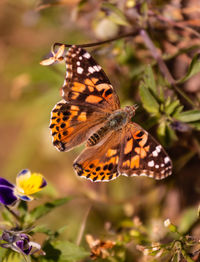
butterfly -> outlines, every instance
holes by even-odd
[[[66,75],[62,90],[62,94],[63,100],[57,103],[53,109],[51,115],[50,127],[53,140],[53,145],[60,151],[68,151],[77,146],[86,142],[86,147],[80,155],[74,161],[73,166],[78,176],[88,179],[94,182],[107,181],[113,180],[120,175],[131,176],[146,176],[158,179],[162,179],[172,174],[172,162],[162,146],[146,131],[141,126],[131,121],[136,111],[136,106],[127,106],[124,108],[120,108],[120,102],[117,93],[103,70],[87,51],[74,45],[69,48],[64,57],[66,65]]]

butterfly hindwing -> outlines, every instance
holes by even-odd
[[[86,105],[98,106],[99,110],[110,112],[119,108],[120,104],[119,99],[114,89],[102,68],[96,62],[87,51],[81,48],[74,46],[72,46],[68,51],[65,57],[66,67],[66,78],[64,82],[62,95],[65,100],[69,102],[73,102],[73,104]]]
[[[119,176],[118,168],[120,148],[119,140],[119,136],[121,132],[120,130],[118,133],[114,132],[111,132],[105,136],[103,140],[99,143],[93,146],[87,148],[78,156],[73,165],[77,174],[81,177],[84,177],[94,182],[98,182],[103,181],[103,182],[113,180]]]
[[[129,123],[124,129],[121,142],[121,147],[119,168],[120,172],[124,175],[129,176],[145,176],[152,177],[156,179],[162,179],[172,174],[172,164],[170,159],[165,151],[161,145],[147,132],[138,125],[134,123]]]

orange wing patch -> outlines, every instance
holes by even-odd
[[[101,155],[101,158],[97,153],[95,158],[95,152],[91,156],[92,148],[88,148],[90,149],[86,149],[83,153],[83,158],[82,155],[75,160],[74,165],[76,172],[79,176],[84,177],[94,182],[107,181],[113,180],[114,179],[119,176],[119,173],[117,167],[118,167],[119,157],[119,151],[118,149],[110,148],[107,149],[105,155]],[[84,158],[87,157],[87,159]]]
[[[86,88],[86,86],[85,85],[78,82],[74,82],[72,88],[71,89],[75,92],[84,92]]]
[[[140,159],[139,155],[136,155],[131,158],[131,162],[130,167],[133,168],[139,168],[140,163]]]
[[[89,95],[85,100],[85,102],[95,104],[100,102],[101,100],[102,102],[102,98],[94,95]]]
[[[77,119],[77,120],[83,122],[81,121],[85,122],[87,120],[86,113],[87,112],[81,112]]]
[[[124,150],[124,154],[126,154],[130,153],[133,149],[133,139],[129,139],[131,140],[128,140],[125,146]]]
[[[144,132],[140,131],[138,131],[134,133],[133,132],[133,136],[136,141],[138,141],[138,144],[142,147],[145,145],[148,139],[148,135]]]
[[[76,106],[69,106],[70,112],[68,111],[64,111],[60,110],[65,103],[60,102],[60,103],[57,104],[52,111],[52,115],[50,125],[51,133],[53,137],[53,144],[61,151],[63,151],[63,142],[66,142],[68,136],[69,137],[70,136],[74,129],[73,127],[70,127],[70,122],[78,113],[78,109],[80,109]]]

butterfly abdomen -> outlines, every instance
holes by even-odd
[[[87,142],[87,146],[92,146],[96,145],[108,132],[109,130],[109,126],[108,124],[102,127],[95,133],[91,136],[89,138]]]
[[[88,139],[87,144],[89,146],[93,146],[97,144],[109,131],[113,130],[117,130],[121,129],[123,125],[127,122],[128,114],[123,110],[119,110],[117,111],[116,111],[108,117],[108,119],[105,125],[98,130]]]

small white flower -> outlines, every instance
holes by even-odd
[[[164,222],[164,226],[167,227],[168,227],[172,224],[171,223],[170,219],[166,219]]]

